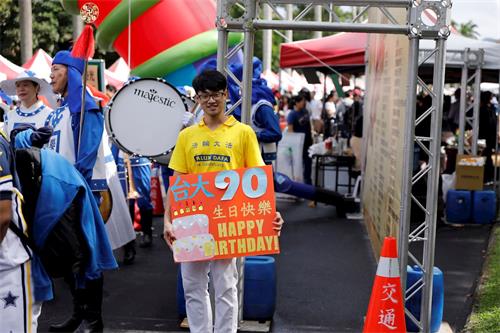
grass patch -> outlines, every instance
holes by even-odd
[[[486,260],[482,284],[479,288],[479,294],[474,306],[469,322],[466,328],[467,332],[480,333],[500,332],[500,226],[494,227],[494,239],[491,248],[491,252]]]

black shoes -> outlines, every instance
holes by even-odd
[[[83,320],[83,318],[79,318],[72,316],[72,317],[63,322],[59,324],[50,325],[49,330],[49,332],[73,332],[79,327]]]
[[[138,245],[142,248],[147,248],[151,247],[152,243],[152,235],[150,234],[144,234],[142,237],[141,243]]]
[[[80,332],[89,333],[99,333],[103,332],[103,327],[104,327],[102,319],[95,319],[97,320],[89,321],[87,320],[82,323],[82,326]]]
[[[135,241],[132,241],[124,245],[124,255],[123,262],[125,265],[129,265],[133,263],[135,259],[136,252],[135,245]]]

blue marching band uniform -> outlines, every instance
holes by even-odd
[[[127,177],[132,177],[138,196],[137,198],[129,198],[129,206],[130,214],[133,221],[134,217],[135,202],[139,208],[141,217],[140,221],[141,229],[143,233],[143,237],[140,246],[143,247],[149,247],[152,243],[152,230],[153,208],[150,195],[151,189],[151,163],[147,158],[141,157],[131,157],[129,158],[132,175],[128,175],[125,165],[123,154],[114,143],[111,147],[112,154],[117,165],[118,174],[123,191],[127,197],[129,191],[128,186]],[[133,241],[125,246],[125,263],[130,263],[134,260],[135,254],[134,243]]]
[[[102,313],[103,271],[117,267],[102,218],[98,206],[100,199],[99,191],[107,190],[106,171],[106,163],[114,162],[112,156],[104,129],[104,118],[101,110],[87,90],[84,108],[85,116],[82,136],[79,135],[80,130],[83,60],[73,58],[69,51],[60,51],[55,55],[53,63],[67,66],[67,93],[62,96],[59,107],[48,115],[42,128],[37,129],[26,120],[27,126],[20,125],[20,129],[14,129],[11,134],[11,145],[15,145],[16,154],[21,159],[16,168],[24,170],[19,173],[20,179],[32,172],[38,172],[41,178],[32,178],[20,186],[31,200],[26,200],[26,210],[30,211],[29,233],[22,227],[18,236],[29,255],[29,260],[16,259],[21,267],[32,266],[34,302],[52,299],[52,284],[50,278],[63,276],[68,285],[73,297],[73,312],[71,317],[63,323],[51,326],[50,331],[74,331],[80,327],[92,331],[103,331]],[[2,153],[1,160],[4,164],[6,158],[13,159],[12,154]],[[30,314],[30,321],[36,325],[37,313]],[[32,147],[45,145],[48,149],[38,150]],[[32,179],[43,179],[39,185]],[[38,201],[38,197],[51,200]],[[9,168],[11,174],[15,173],[14,168]],[[3,146],[8,141],[2,138]],[[11,190],[16,188],[11,181]],[[32,197],[34,191],[38,196]],[[66,243],[59,241],[65,239]]]

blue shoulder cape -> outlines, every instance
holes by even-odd
[[[81,209],[80,214],[80,222],[90,253],[89,261],[83,276],[76,276],[79,285],[83,287],[85,280],[99,278],[104,270],[117,268],[117,263],[113,255],[104,224],[97,205],[85,180],[81,175],[65,158],[50,150],[41,149],[42,171],[42,182],[33,225],[33,235],[35,244],[38,249],[43,247],[50,232],[68,208],[74,199],[78,200],[78,205]],[[43,277],[34,284],[39,287],[41,294],[37,295],[37,287],[35,287],[35,299],[43,298],[43,294],[51,281]],[[35,266],[33,269],[35,274]]]

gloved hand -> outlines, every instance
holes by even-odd
[[[49,126],[43,126],[45,127],[41,127],[36,130],[31,134],[31,138],[32,146],[36,147],[41,148],[49,141],[51,137],[53,132],[53,128]]]
[[[52,127],[42,127],[37,129],[33,126],[29,124],[22,124],[11,131],[11,140],[14,144],[14,148],[17,149],[34,147],[41,148],[47,143],[52,135],[53,130]]]

